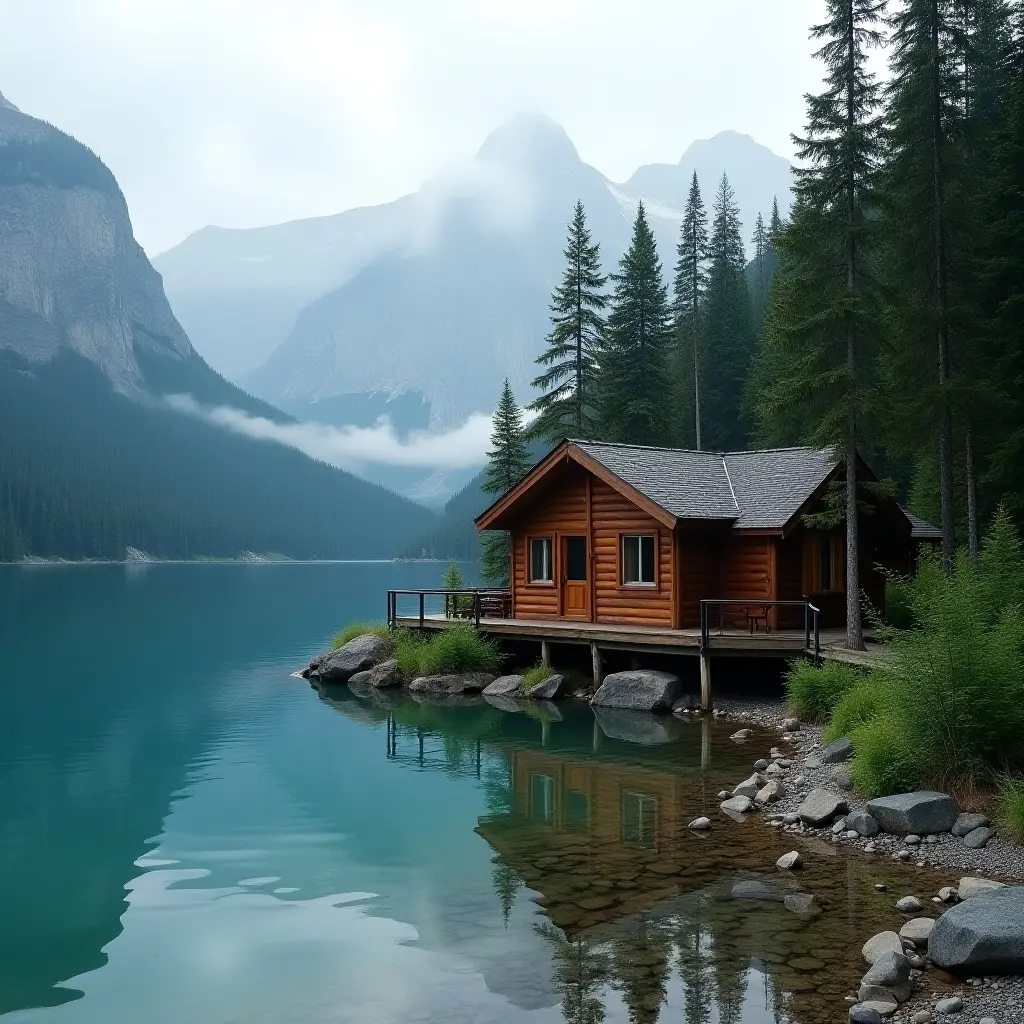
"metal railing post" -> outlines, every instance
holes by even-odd
[[[419,595],[419,627],[422,631],[424,627],[425,609],[425,594],[421,591]]]
[[[708,613],[708,605],[703,599],[700,604],[701,624],[701,647],[700,649],[702,653],[707,650],[709,641],[708,634],[708,623],[707,619]]]
[[[480,593],[477,589],[474,593],[474,607],[475,627],[479,629],[481,613],[481,608]]]
[[[810,602],[805,600],[804,605],[804,624],[805,642],[804,647],[806,651],[810,647],[810,634],[811,630],[810,619]]]

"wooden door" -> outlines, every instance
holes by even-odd
[[[585,620],[590,620],[590,598],[588,542],[586,536],[562,536],[561,541],[562,595],[561,606],[563,618],[568,618]]]

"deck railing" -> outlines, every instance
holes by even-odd
[[[812,638],[815,661],[820,657],[820,630],[819,625],[820,609],[808,600],[701,599],[700,605],[701,637],[700,649],[702,654],[707,653],[710,645],[710,611],[717,607],[719,615],[719,628],[721,628],[721,611],[728,606],[745,609],[752,633],[758,619],[764,618],[766,632],[768,628],[768,614],[771,609],[780,607],[801,608],[804,614],[804,628],[805,650],[812,650]]]
[[[451,589],[437,588],[412,590],[388,590],[387,595],[387,622],[389,627],[395,626],[398,618],[398,598],[402,596],[418,597],[418,613],[419,627],[423,629],[427,612],[425,599],[429,596],[441,596],[445,601],[435,603],[447,618],[469,618],[478,626],[482,617],[508,617],[511,613],[511,591],[506,588],[473,588]]]

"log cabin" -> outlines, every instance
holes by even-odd
[[[551,451],[513,488],[476,518],[477,530],[507,530],[511,539],[511,613],[513,619],[558,620],[682,629],[698,627],[703,598],[750,603],[721,609],[724,625],[768,629],[800,629],[803,613],[799,609],[769,606],[768,601],[811,599],[820,610],[822,627],[845,627],[845,524],[830,529],[813,526],[832,489],[843,485],[846,467],[829,450],[799,447],[758,451],[708,452],[567,440]],[[874,607],[884,612],[885,571],[912,572],[919,544],[936,541],[940,532],[879,492],[862,487],[859,570],[861,590]],[[857,477],[863,484],[876,480],[868,465],[858,458]]]

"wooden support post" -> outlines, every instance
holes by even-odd
[[[701,708],[705,713],[713,711],[712,699],[711,680],[711,663],[710,654],[706,649],[700,653]]]
[[[551,667],[551,660],[550,643],[546,640],[541,640],[541,662],[544,667]]]
[[[630,666],[632,670],[640,670],[642,666],[641,661],[639,654],[632,654],[630,661]]]
[[[600,750],[602,742],[603,734],[598,721],[595,717],[593,721],[592,738],[592,750],[595,754]]]
[[[603,671],[601,650],[596,642],[591,642],[591,649],[593,676],[593,687],[595,691],[601,686],[603,679]]]
[[[546,747],[549,745],[551,728],[550,721],[547,717],[544,717],[541,722],[541,741],[542,747]]]
[[[711,760],[711,718],[705,715],[702,719],[701,754],[701,767],[702,771],[706,771],[710,768]]]

